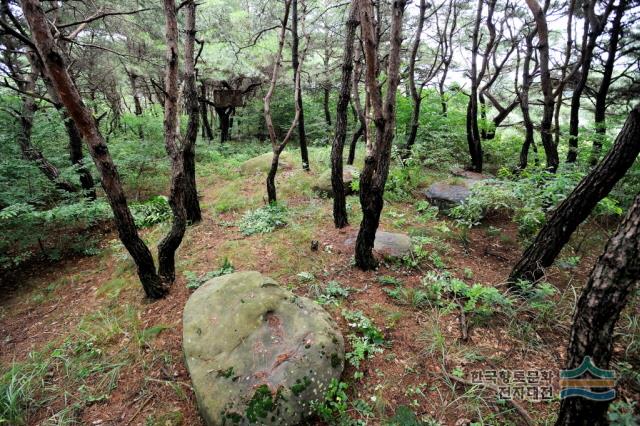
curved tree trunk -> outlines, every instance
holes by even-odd
[[[567,198],[553,211],[533,242],[525,251],[512,270],[508,280],[512,284],[522,279],[534,282],[543,277],[545,268],[550,267],[575,230],[589,215],[598,202],[608,195],[611,190],[633,164],[640,151],[640,104],[632,110],[613,147],[604,159],[581,181]]]
[[[616,13],[610,33],[609,46],[601,82],[595,97],[595,128],[596,134],[594,138],[592,151],[590,159],[590,163],[593,167],[598,162],[604,141],[606,137],[606,117],[607,97],[611,83],[620,39],[623,31],[622,18],[628,5],[628,0],[621,0],[616,9]]]
[[[541,138],[546,157],[547,165],[547,169],[554,173],[558,169],[559,161],[557,147],[554,143],[552,129],[554,111],[555,99],[553,91],[549,66],[549,35],[547,22],[545,12],[537,0],[526,0],[527,5],[531,11],[537,26],[539,58],[540,68],[540,75],[544,106],[541,124]]]
[[[165,29],[167,49],[166,56],[164,117],[165,149],[171,161],[171,183],[169,201],[173,215],[172,225],[170,230],[158,245],[158,274],[167,282],[172,284],[175,280],[175,253],[180,245],[186,229],[185,191],[186,179],[184,164],[184,156],[177,144],[179,132],[178,109],[178,77],[179,67],[178,44],[178,31],[175,0],[164,0],[164,10],[166,22]],[[193,81],[188,75],[187,85],[192,85]],[[190,9],[190,4],[195,8],[193,1],[189,1],[186,6]],[[185,75],[189,73],[187,64],[185,64]]]
[[[536,33],[535,29],[525,36],[526,49],[523,63],[522,84],[519,93],[520,105],[524,123],[525,131],[525,139],[521,150],[518,168],[522,170],[526,169],[528,162],[528,156],[530,147],[534,144],[534,126],[530,116],[529,97],[529,92],[532,80],[532,74],[530,68],[530,64],[533,53],[533,39]]]
[[[295,114],[290,127],[282,142],[278,141],[273,123],[270,106],[272,97],[275,91],[278,75],[282,60],[282,54],[285,42],[287,26],[292,0],[285,0],[284,15],[280,29],[277,54],[272,73],[270,85],[264,100],[264,116],[272,147],[273,154],[271,167],[268,173],[266,181],[268,200],[269,204],[277,202],[277,196],[275,183],[275,179],[278,167],[279,157],[282,152],[290,140],[299,120],[301,111],[300,107],[301,89],[301,71],[306,48],[299,60],[298,66],[295,70],[294,96]],[[301,26],[304,33],[304,12]]]
[[[568,350],[566,369],[576,369],[588,355],[591,359],[598,368],[605,369],[609,367],[613,346],[614,327],[628,300],[629,294],[640,281],[640,193],[615,233],[609,240],[603,253],[598,260],[592,271],[588,281],[582,292],[575,311]],[[556,426],[593,425],[608,425],[607,413],[610,401],[595,401],[580,397],[572,397],[562,400]]]
[[[396,94],[399,83],[400,52],[402,40],[402,24],[406,1],[398,0],[393,2],[390,35],[391,42],[387,66],[387,81],[386,96],[383,103],[382,91],[377,78],[377,72],[379,68],[377,29],[380,25],[375,26],[372,3],[368,0],[358,0],[361,30],[364,47],[366,70],[366,83],[376,129],[375,142],[368,141],[364,167],[360,177],[360,200],[363,216],[356,242],[355,253],[355,265],[364,270],[370,270],[378,265],[373,253],[373,247],[383,205],[383,196],[390,165],[391,149],[395,131],[396,117]]]
[[[420,0],[418,23],[409,61],[408,74],[408,83],[413,105],[409,132],[401,157],[405,159],[409,158],[417,136],[417,132],[419,125],[420,112],[422,99],[422,88],[417,89],[415,79],[415,66],[417,55],[420,45],[421,37],[424,25],[426,12],[428,5],[426,0]]]
[[[45,69],[61,101],[76,124],[100,173],[102,184],[114,214],[114,218],[120,238],[136,263],[138,274],[146,294],[149,298],[158,298],[163,296],[167,290],[155,270],[153,259],[148,248],[139,236],[123,190],[119,175],[110,155],[108,148],[98,128],[91,112],[84,104],[76,87],[68,72],[64,57],[56,45],[49,28],[49,23],[38,0],[22,0],[23,12],[31,30],[33,41],[45,63]]]
[[[337,105],[336,120],[336,128],[331,153],[331,162],[332,166],[331,175],[333,198],[333,212],[334,224],[336,228],[342,228],[348,225],[348,220],[346,208],[346,201],[343,178],[343,152],[346,136],[348,120],[348,107],[351,94],[353,63],[353,56],[355,33],[358,24],[357,15],[357,2],[351,2],[349,16],[346,23],[345,41],[343,57],[341,84],[341,89]]]

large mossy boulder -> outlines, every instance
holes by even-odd
[[[247,160],[240,165],[240,173],[243,175],[266,174],[270,170],[273,156],[273,152],[269,152]],[[278,170],[292,170],[294,161],[291,154],[287,152],[280,153]]]
[[[226,424],[295,425],[304,422],[312,413],[312,401],[322,399],[332,378],[340,378],[344,365],[344,341],[334,322],[324,309],[310,299],[297,296],[257,272],[240,272],[212,279],[194,292],[187,302],[183,316],[183,349],[202,417],[209,426]]]
[[[312,190],[318,194],[325,195],[329,197],[333,197],[333,189],[331,179],[331,168],[321,174],[313,185]],[[343,180],[345,191],[345,195],[350,195],[354,193],[352,189],[351,184],[358,175],[358,171],[354,166],[348,165],[343,166]]]
[[[396,259],[401,258],[410,254],[412,249],[411,239],[408,235],[400,233],[393,233],[377,230],[375,239],[373,251],[384,258]],[[356,236],[352,236],[345,241],[345,245],[351,247],[355,246]]]

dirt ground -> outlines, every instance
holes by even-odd
[[[81,340],[91,334],[101,351],[98,359],[121,364],[105,397],[86,402],[78,383],[92,389],[105,377],[99,372],[80,379],[69,377],[57,363],[46,373],[47,386],[55,389],[29,418],[28,424],[41,424],[74,402],[80,402],[73,415],[81,424],[98,425],[201,424],[181,350],[183,306],[190,294],[183,271],[199,274],[218,268],[222,259],[227,256],[237,270],[257,270],[276,279],[299,295],[315,296],[313,287],[296,276],[302,270],[314,273],[316,285],[335,280],[352,289],[350,296],[337,306],[325,305],[346,336],[349,332],[341,310],[361,310],[384,331],[386,344],[384,352],[361,364],[362,377],[354,379],[355,368],[347,366],[342,379],[350,383],[350,400],[362,399],[373,408],[367,424],[382,424],[400,404],[410,407],[417,415],[438,420],[443,424],[462,425],[493,413],[495,424],[522,424],[522,420],[509,405],[497,407],[491,392],[446,379],[457,368],[467,374],[477,370],[557,370],[563,367],[574,288],[584,282],[602,246],[602,237],[580,253],[580,264],[572,270],[551,269],[547,280],[557,287],[557,319],[551,327],[544,324],[514,334],[514,321],[536,321],[525,312],[516,320],[498,314],[485,324],[471,326],[467,342],[461,339],[460,314],[431,308],[421,308],[389,298],[377,277],[391,276],[401,280],[405,289],[417,289],[425,272],[439,269],[428,259],[415,268],[384,262],[376,272],[362,272],[352,266],[352,249],[343,242],[357,231],[357,224],[338,231],[333,227],[330,214],[331,199],[286,198],[287,206],[301,215],[291,220],[297,223],[269,234],[244,237],[232,223],[239,213],[215,213],[206,209],[204,221],[190,228],[178,255],[178,277],[168,297],[155,302],[145,301],[132,267],[117,246],[113,231],[104,237],[103,253],[95,257],[69,258],[56,263],[35,265],[3,280],[0,307],[0,360],[4,370],[14,363],[28,362],[33,351],[45,353],[69,340]],[[517,227],[507,217],[496,215],[470,231],[466,241],[456,237],[456,232],[442,233],[446,248],[428,246],[427,250],[438,251],[449,272],[459,278],[505,289],[503,282],[521,249],[517,241]],[[455,227],[447,218],[425,223],[414,222],[410,204],[396,203],[385,206],[396,212],[396,217],[383,216],[382,230],[397,231],[409,227],[428,230],[437,224]],[[520,405],[541,425],[553,420],[558,401],[535,403],[520,401]],[[240,190],[242,195],[261,190],[258,180],[248,180]],[[209,205],[218,190],[214,187],[204,189],[203,205]],[[144,231],[145,238],[152,240],[161,234],[162,227]],[[319,251],[311,251],[311,240],[319,241]],[[152,337],[140,339],[145,330],[155,330]],[[366,418],[362,413],[349,409],[353,418]],[[407,223],[396,223],[404,213]]]

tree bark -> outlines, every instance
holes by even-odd
[[[378,265],[372,251],[384,201],[383,196],[390,165],[391,147],[395,132],[396,116],[396,95],[399,82],[400,53],[402,41],[402,24],[406,1],[402,0],[394,1],[392,7],[392,20],[390,32],[390,48],[387,63],[387,87],[384,102],[381,88],[378,82],[379,59],[378,54],[378,44],[373,6],[370,0],[358,0],[361,30],[361,34],[364,44],[366,85],[371,107],[372,120],[376,128],[375,142],[367,137],[367,150],[363,168],[360,178],[360,200],[363,216],[356,242],[355,253],[355,264],[363,270],[373,269]]]
[[[292,65],[294,77],[293,78],[295,85],[296,74],[299,64],[299,45],[298,22],[298,0],[292,0],[291,10],[292,28]],[[298,122],[298,134],[300,149],[302,165],[303,170],[310,171],[309,162],[304,117],[304,112],[301,94],[297,100],[297,107],[300,111],[300,116]]]
[[[533,30],[525,36],[526,49],[523,64],[522,84],[519,93],[520,105],[524,123],[525,131],[525,138],[521,150],[518,168],[522,170],[526,169],[528,162],[528,156],[530,147],[534,144],[534,126],[530,116],[529,97],[529,92],[532,81],[532,74],[530,69],[530,65],[533,53],[533,39],[538,30]]]
[[[419,10],[418,23],[409,61],[408,72],[408,84],[413,105],[409,131],[402,154],[403,159],[408,159],[411,155],[412,148],[415,142],[419,125],[420,112],[422,99],[422,85],[418,91],[415,80],[415,67],[417,55],[420,45],[422,32],[423,30],[426,12],[429,4],[424,0],[420,0]]]
[[[566,369],[576,369],[588,355],[599,369],[608,369],[611,358],[613,346],[614,327],[628,300],[628,296],[640,280],[640,194],[639,194],[615,233],[609,240],[603,253],[598,260],[592,271],[588,281],[582,292],[575,311],[568,350]],[[556,426],[591,425],[608,425],[607,414],[610,401],[595,401],[580,397],[572,397],[562,400]]]
[[[216,113],[219,118],[220,138],[220,142],[223,143],[229,140],[230,119],[232,108],[228,107],[220,107],[214,106]]]
[[[544,104],[543,111],[543,116],[541,122],[541,138],[546,157],[547,169],[551,172],[555,173],[559,164],[559,160],[557,148],[553,141],[552,129],[555,99],[553,91],[549,66],[549,38],[548,27],[545,12],[537,0],[525,0],[533,15],[537,28],[541,84]]]
[[[282,56],[285,40],[288,20],[290,12],[292,0],[285,0],[285,8],[279,35],[278,48],[272,74],[270,85],[264,100],[264,112],[265,122],[268,130],[273,152],[272,163],[266,179],[266,185],[269,204],[277,202],[277,195],[275,183],[275,179],[278,167],[279,157],[282,152],[290,140],[299,120],[301,111],[299,101],[301,93],[301,71],[304,58],[304,52],[300,60],[297,68],[295,71],[294,96],[295,114],[290,127],[283,140],[279,143],[274,127],[270,107],[272,98],[275,91],[278,75],[282,60]],[[303,12],[302,27],[304,33],[304,14]],[[308,48],[308,41],[306,45]]]
[[[200,109],[203,126],[202,125],[203,133],[203,138],[205,138],[209,141],[212,141],[214,138],[213,132],[209,121],[207,112],[206,93],[206,88],[204,83],[201,83],[201,95]]]
[[[595,128],[596,134],[594,138],[592,151],[590,161],[591,166],[595,166],[599,159],[606,133],[606,116],[607,98],[612,79],[618,48],[619,42],[623,32],[622,18],[628,6],[628,0],[621,0],[616,9],[616,14],[613,21],[610,33],[609,46],[607,54],[607,59],[604,66],[603,75],[595,97]]]
[[[476,11],[476,15],[472,37],[471,68],[470,72],[471,82],[471,90],[469,100],[467,107],[466,124],[466,132],[469,152],[471,159],[471,169],[481,174],[483,165],[483,158],[482,149],[477,117],[478,113],[478,87],[479,83],[478,78],[477,63],[477,59],[479,48],[479,41],[480,25],[482,18],[482,9],[484,0],[478,0]]]
[[[82,138],[73,120],[68,117],[67,113],[63,110],[62,115],[69,140],[69,150],[71,163],[77,167],[77,171],[82,188],[89,199],[95,200],[96,196],[95,184],[89,168],[84,163],[84,158],[82,148]]]
[[[572,54],[573,40],[573,20],[576,0],[570,0],[568,5],[566,35],[567,38],[565,50],[565,58],[561,73],[560,86],[558,89],[558,99],[556,103],[554,115],[555,126],[554,127],[555,143],[558,147],[560,139],[560,113],[563,102],[563,93],[566,82],[565,81]]]
[[[180,245],[186,229],[187,217],[185,202],[186,177],[184,159],[184,151],[179,148],[177,141],[179,134],[179,119],[178,78],[179,70],[178,31],[175,0],[164,0],[166,51],[164,119],[165,149],[171,161],[171,181],[169,201],[173,215],[172,226],[168,233],[158,245],[158,274],[167,282],[172,284],[175,280],[175,253]],[[186,85],[192,86],[189,90],[195,90],[194,81],[187,75],[188,71],[185,64],[185,81]],[[195,4],[191,0],[186,3],[188,9],[192,4],[195,12]],[[194,98],[188,99],[190,109]]]
[[[194,52],[196,35],[196,1],[189,1],[186,5],[185,33],[185,45],[184,90],[188,119],[186,132],[182,148],[185,178],[185,196],[184,205],[188,222],[193,223],[201,221],[202,217],[197,190],[195,167],[195,153],[199,122],[200,109],[196,84],[196,77]]]
[[[355,33],[358,24],[357,13],[357,2],[352,2],[350,6],[350,12],[346,23],[344,53],[343,54],[341,84],[341,89],[337,104],[335,137],[332,144],[331,157],[332,168],[331,173],[331,177],[333,197],[333,212],[334,224],[336,228],[342,228],[348,225],[348,218],[346,208],[346,201],[343,178],[343,153],[346,135],[348,120],[348,107],[351,94],[353,63],[353,56]]]
[[[28,22],[34,43],[44,61],[46,71],[61,101],[76,124],[100,173],[102,184],[114,214],[115,223],[121,240],[133,258],[138,270],[138,274],[146,294],[149,298],[158,298],[164,296],[167,290],[155,270],[152,256],[148,248],[138,235],[133,218],[129,210],[118,172],[113,162],[106,144],[89,109],[85,106],[75,85],[68,72],[64,57],[55,44],[44,12],[38,0],[22,0],[23,13]]]
[[[522,279],[534,282],[543,277],[544,269],[552,265],[557,256],[580,224],[586,219],[598,202],[608,195],[611,190],[633,164],[640,151],[640,105],[637,105],[631,112],[614,145],[605,158],[587,175],[581,181],[567,198],[553,211],[533,242],[525,251],[512,270],[508,280],[512,284]]]
[[[352,100],[354,109],[355,109],[359,125],[358,129],[354,133],[351,140],[347,162],[348,165],[353,165],[355,158],[355,153],[358,140],[362,137],[366,137],[366,118],[361,103],[359,89],[359,82],[361,75],[361,71],[360,48],[354,50],[354,69],[352,75]]]
[[[572,94],[572,98],[570,114],[569,149],[566,161],[572,163],[577,161],[578,151],[579,119],[580,103],[582,94],[586,86],[597,39],[603,32],[614,2],[610,0],[602,16],[595,15],[595,0],[589,0],[583,3],[584,13],[586,17],[584,25],[583,45],[581,59],[581,71],[580,78]]]

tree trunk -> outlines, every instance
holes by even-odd
[[[525,36],[526,48],[523,64],[522,84],[519,93],[520,105],[523,117],[525,132],[525,139],[521,150],[518,168],[522,170],[526,169],[528,162],[528,156],[530,147],[534,144],[534,126],[530,116],[529,97],[529,92],[532,80],[532,74],[530,68],[530,64],[533,53],[533,39],[536,33],[535,29]]]
[[[362,137],[366,137],[366,118],[361,103],[359,91],[359,83],[361,72],[360,49],[356,49],[354,53],[354,63],[355,61],[354,70],[352,76],[352,100],[354,108],[356,112],[357,118],[360,124],[358,128],[354,133],[351,140],[348,157],[347,164],[352,165],[354,164],[357,141]]]
[[[509,282],[513,284],[522,279],[534,282],[543,277],[544,269],[552,265],[554,261],[577,227],[586,219],[598,202],[608,195],[611,190],[633,164],[640,150],[640,104],[632,110],[613,147],[604,159],[586,176],[580,182],[572,192],[550,215],[546,223],[540,231],[533,242],[525,251],[510,273]]]
[[[169,200],[173,216],[171,229],[158,245],[158,273],[167,282],[172,284],[175,280],[175,253],[180,245],[186,229],[187,217],[185,206],[185,190],[187,177],[185,171],[184,156],[177,144],[179,132],[179,118],[178,81],[179,67],[178,44],[178,31],[175,0],[164,0],[165,26],[165,33],[167,49],[166,55],[164,119],[165,149],[171,161],[171,182]],[[189,93],[188,98],[190,113],[190,122],[192,118],[191,112],[193,100],[191,92],[195,90],[192,58],[190,71],[188,64],[185,64],[185,91]],[[189,19],[191,8],[195,12],[195,5],[192,0],[186,3]],[[189,34],[187,40],[191,39]]]
[[[422,99],[422,86],[419,91],[416,86],[415,77],[415,66],[417,55],[420,45],[422,32],[423,30],[426,12],[428,5],[426,0],[420,0],[418,23],[409,61],[408,74],[408,83],[413,105],[409,133],[401,156],[404,159],[410,158],[412,149],[415,142],[419,125],[420,111]]]
[[[547,169],[551,172],[555,173],[559,164],[559,160],[557,148],[553,141],[552,127],[555,101],[552,85],[549,64],[549,38],[547,22],[545,12],[540,6],[537,0],[525,0],[533,15],[537,27],[540,70],[541,85],[544,99],[543,116],[541,122],[541,138],[546,157],[547,165]]]
[[[219,118],[220,138],[220,142],[223,143],[229,140],[230,118],[231,112],[231,108],[223,107],[214,107],[217,114]]]
[[[611,83],[620,39],[623,31],[622,18],[628,5],[628,0],[621,0],[616,9],[616,14],[613,21],[610,33],[609,46],[601,82],[595,97],[595,128],[596,134],[594,138],[592,152],[590,160],[591,166],[595,166],[599,159],[606,133],[606,117],[607,97]]]
[[[323,109],[325,118],[325,122],[327,127],[331,127],[332,123],[330,110],[329,106],[331,83],[329,75],[330,49],[329,32],[326,32],[324,43],[324,54],[323,58],[324,72],[324,76],[325,80],[322,85],[323,91]]]
[[[200,109],[203,126],[203,137],[207,139],[208,141],[212,141],[214,138],[213,132],[209,121],[207,112],[206,95],[206,88],[204,83],[201,83],[201,96]]]
[[[596,46],[597,38],[601,35],[605,28],[610,13],[613,7],[613,1],[608,3],[601,17],[595,14],[595,0],[589,0],[584,3],[583,7],[585,15],[585,34],[582,41],[587,40],[586,45],[583,46],[581,62],[581,72],[580,79],[572,95],[570,122],[569,151],[566,162],[571,163],[577,161],[578,149],[579,116],[580,102],[580,97],[586,86],[594,50]]]
[[[478,112],[478,84],[477,59],[479,47],[479,41],[480,25],[482,18],[482,14],[483,0],[478,0],[476,11],[476,17],[472,37],[471,68],[470,72],[471,76],[471,92],[467,108],[466,123],[466,132],[469,152],[471,159],[471,169],[481,174],[483,165],[482,150],[477,118]]]
[[[376,128],[375,143],[368,138],[365,162],[360,178],[360,200],[363,216],[356,242],[355,253],[355,264],[363,270],[370,270],[378,265],[373,253],[373,247],[383,205],[383,196],[390,165],[391,148],[394,137],[396,120],[396,94],[400,79],[399,73],[402,38],[402,24],[406,1],[398,0],[393,2],[390,35],[390,47],[387,64],[387,81],[386,96],[384,100],[377,76],[380,66],[378,55],[378,42],[375,24],[373,6],[369,0],[358,0],[362,40],[364,44],[366,71],[366,84],[372,110],[373,122]]]
[[[186,5],[186,11],[185,30],[186,34],[185,41],[185,59],[184,82],[184,92],[188,117],[187,127],[182,149],[183,153],[183,162],[185,178],[185,186],[184,205],[186,212],[187,222],[194,223],[201,221],[202,217],[197,190],[195,170],[195,153],[199,122],[200,109],[196,84],[196,78],[194,52],[196,33],[196,5],[195,1],[189,1]]]
[[[554,119],[555,124],[554,127],[555,132],[554,135],[555,139],[554,142],[557,147],[560,141],[560,113],[563,102],[563,92],[566,84],[565,80],[572,55],[573,39],[573,20],[576,0],[569,0],[567,15],[567,23],[566,36],[567,38],[565,50],[565,59],[562,68],[560,82],[561,80],[560,86],[558,89],[558,97],[555,108]]]
[[[298,23],[298,0],[292,0],[291,10],[292,26],[292,63],[294,84],[295,84],[296,72],[299,66],[299,46]],[[303,170],[310,171],[309,162],[304,117],[304,113],[302,95],[297,100],[298,105],[297,106],[300,111],[300,116],[298,122],[298,133],[301,157],[302,165]]]
[[[85,106],[75,85],[68,72],[66,61],[56,45],[49,28],[49,23],[38,0],[22,0],[23,13],[28,22],[34,43],[43,59],[46,71],[60,99],[79,130],[100,173],[102,184],[114,214],[115,223],[121,240],[133,258],[138,270],[138,274],[146,294],[149,298],[158,298],[164,296],[167,290],[155,270],[153,259],[148,248],[138,235],[133,218],[129,210],[118,172],[113,162],[106,144],[89,109]]]
[[[611,359],[615,324],[626,305],[630,293],[640,280],[640,193],[615,233],[609,240],[603,253],[598,260],[592,271],[588,281],[582,292],[575,311],[568,350],[566,369],[576,369],[586,357],[590,357],[598,368],[607,369]],[[562,400],[556,426],[591,425],[608,425],[607,414],[610,401],[596,401],[576,396]]]
[[[304,52],[299,61],[298,66],[294,72],[295,77],[294,84],[294,96],[295,114],[290,127],[283,140],[279,143],[274,127],[270,107],[272,98],[277,84],[278,74],[282,60],[282,54],[285,42],[287,26],[292,0],[285,0],[285,9],[278,41],[278,48],[269,87],[264,99],[264,116],[272,147],[273,154],[271,167],[268,173],[266,181],[268,200],[270,204],[277,202],[277,196],[275,183],[275,179],[278,167],[279,157],[282,152],[290,140],[299,120],[301,112],[300,106],[301,90],[301,71],[304,58]],[[305,13],[302,14],[301,26],[304,34],[304,21]]]
[[[348,225],[348,218],[346,208],[346,201],[343,178],[343,152],[346,136],[348,120],[348,107],[351,94],[353,63],[353,56],[355,33],[358,24],[357,15],[357,2],[351,2],[349,16],[346,23],[345,41],[343,57],[341,84],[341,89],[337,104],[335,137],[332,144],[331,157],[332,168],[331,175],[333,198],[333,212],[334,224],[336,228],[342,228]]]
[[[567,163],[573,163],[577,161],[578,149],[579,117],[581,96],[586,86],[596,40],[598,35],[595,28],[590,29],[589,20],[585,18],[583,30],[583,44],[581,52],[581,73],[580,78],[573,90],[571,98],[569,134],[568,146],[569,148],[566,160]],[[595,1],[586,1],[582,8],[595,7]]]
[[[330,89],[328,83],[325,83],[324,87],[323,88],[323,106],[326,124],[330,127],[332,124],[331,115],[329,106],[330,94]]]
[[[89,168],[84,163],[84,159],[82,149],[82,138],[73,120],[69,118],[65,111],[62,113],[69,140],[69,150],[71,163],[77,167],[77,171],[82,188],[90,200],[95,200],[96,196],[95,184]]]

